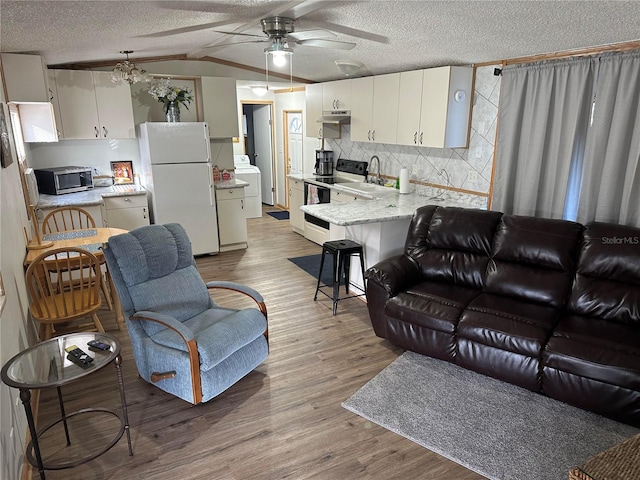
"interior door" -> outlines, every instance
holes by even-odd
[[[296,111],[285,111],[285,146],[286,144],[283,173],[284,171],[284,178],[285,192],[289,192],[290,187],[289,182],[289,174],[302,175],[303,161],[303,137],[302,112]],[[289,195],[285,194],[284,196],[286,204],[286,208],[290,208],[289,201]]]
[[[269,205],[274,205],[274,177],[272,141],[271,112],[271,105],[254,105],[253,114],[254,127],[255,157],[256,166],[261,170],[262,203]]]

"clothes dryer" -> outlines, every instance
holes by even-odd
[[[262,217],[262,203],[261,180],[261,171],[257,166],[251,165],[250,160],[248,155],[234,155],[235,177],[250,184],[244,189],[245,195],[245,200],[246,218],[258,218]]]

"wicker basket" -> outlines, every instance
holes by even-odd
[[[640,434],[631,438],[592,457],[579,468],[572,469],[569,473],[569,480],[636,480],[640,479]]]

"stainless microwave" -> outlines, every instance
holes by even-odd
[[[65,167],[59,167],[40,169],[34,169],[36,179],[39,193],[55,195],[85,191],[93,188],[92,169],[87,167],[67,166]]]

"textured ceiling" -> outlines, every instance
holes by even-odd
[[[357,43],[357,47],[347,51],[299,45],[294,48],[293,76],[317,81],[343,78],[333,62],[338,59],[357,60],[365,66],[359,74],[377,74],[444,65],[469,64],[639,40],[640,1],[338,1],[311,0],[283,1],[252,0],[220,1],[88,1],[12,1],[0,0],[0,45],[3,52],[37,53],[43,55],[47,64],[53,65],[123,59],[120,50],[134,50],[133,58],[186,54],[192,57],[205,55],[264,69],[263,43],[233,45],[207,52],[202,50],[205,46],[217,43],[258,40],[262,37],[233,36],[217,33],[212,30],[235,31],[262,35],[259,19],[278,14],[290,14],[297,18],[296,31],[320,28],[336,32],[335,40]]]

